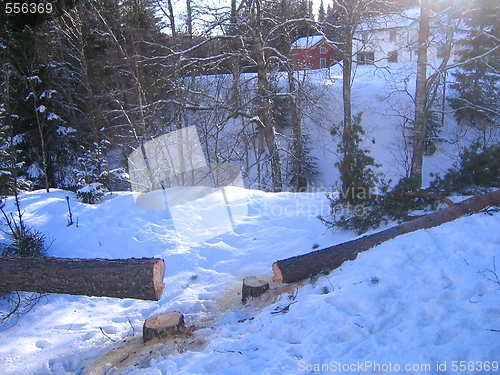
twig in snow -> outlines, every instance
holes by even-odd
[[[234,352],[236,351],[230,350],[226,350],[222,351],[218,350],[214,350],[214,352],[226,354],[224,353],[240,353],[238,354],[242,355],[242,352],[240,351]]]
[[[275,308],[275,310],[270,314],[281,314],[279,313],[285,314],[288,312],[291,305],[297,302],[296,299],[298,292],[299,289],[297,285],[295,294],[289,299],[293,302],[291,302],[283,307],[279,306]]]
[[[451,279],[447,277],[442,277],[445,279],[449,281],[449,285],[446,286],[445,289],[449,288],[450,286],[451,288],[452,283]]]
[[[480,299],[476,300],[478,301],[473,301],[471,300],[473,296],[472,295],[469,299],[469,302],[475,304],[475,303],[479,303],[483,301]],[[483,295],[484,294],[480,294],[479,297],[482,297]]]
[[[500,208],[486,208],[480,212],[483,212],[489,215],[489,216],[493,216],[493,213],[498,212],[500,211]]]
[[[493,257],[493,270],[488,269],[481,271],[481,274],[487,279],[499,285],[500,287],[500,279],[496,271],[496,259],[494,255]],[[493,275],[493,277],[490,277],[486,275],[489,274]]]
[[[101,327],[99,327],[100,330],[103,335],[111,341],[113,342],[117,342],[117,341],[113,339],[105,333]]]
[[[129,318],[127,316],[127,321],[128,321],[132,329],[132,337],[135,336],[135,329],[131,322]]]
[[[68,209],[68,221],[67,226],[71,226],[73,223],[71,208],[70,207],[69,196],[66,196],[66,198]]]
[[[278,307],[274,310],[276,311],[272,311],[271,314],[281,314],[279,313],[286,314],[288,312],[291,305],[297,302],[298,301],[294,301],[288,304],[283,307]]]

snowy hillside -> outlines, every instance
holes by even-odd
[[[364,146],[381,166],[379,170],[384,174],[385,179],[396,182],[405,175],[410,162],[408,148],[408,129],[405,134],[403,127],[405,119],[412,119],[414,108],[411,95],[415,92],[415,76],[416,66],[413,62],[406,64],[391,64],[391,68],[377,68],[373,66],[358,66],[355,75],[352,94],[353,114],[363,112],[362,125],[366,131]],[[328,71],[318,71],[310,73],[309,79],[316,90],[321,90],[320,106],[327,109],[323,112],[313,108],[305,121],[305,132],[311,134],[311,140],[314,144],[313,155],[317,157],[321,173],[317,186],[331,186],[339,182],[339,174],[333,164],[339,161],[337,147],[339,136],[334,137],[329,133],[333,125],[338,127],[342,119],[342,72],[340,66],[334,66]],[[457,125],[452,108],[445,101],[444,106],[444,126],[440,130],[440,139],[435,142],[437,150],[433,155],[424,157],[424,167],[423,180],[426,187],[433,179],[430,173],[445,173],[458,159],[458,155],[473,141],[480,140],[489,145],[499,139],[498,130],[492,129],[485,139],[474,128]],[[448,96],[454,94],[448,86],[447,90]],[[435,72],[430,65],[429,74]],[[439,99],[440,107],[443,103]]]
[[[274,261],[349,240],[350,234],[328,232],[315,217],[321,210],[327,210],[328,203],[322,195],[285,193],[275,194],[234,188],[231,192],[247,200],[250,214],[235,230],[200,244],[178,237],[169,218],[161,211],[146,211],[138,209],[131,193],[111,194],[99,205],[78,204],[71,193],[57,190],[48,193],[38,191],[22,195],[21,202],[27,222],[53,240],[49,255],[60,257],[161,257],[166,261],[165,290],[159,302],[57,295],[45,296],[34,309],[0,331],[0,371],[6,375],[31,374],[287,374],[328,372],[359,373],[393,373],[399,369],[415,374],[437,373],[436,366],[447,366],[448,373],[463,360],[472,369],[490,366],[487,372],[468,370],[462,373],[496,373],[500,359],[500,288],[495,261],[500,257],[498,230],[500,223],[498,215],[477,214],[428,230],[405,235],[359,255],[357,260],[347,263],[329,275],[299,283],[293,302],[288,296],[243,306],[240,300],[241,280],[248,275],[271,276],[271,265]],[[179,311],[185,315],[187,325],[196,327],[192,337],[142,344],[141,330],[144,319],[164,311]],[[67,227],[66,195],[70,198],[75,224]],[[13,211],[13,202],[10,198],[5,209]],[[279,312],[289,305],[288,313]]]
[[[366,132],[363,145],[379,165],[385,180],[392,180],[394,184],[409,174],[411,160],[410,129],[414,111],[413,95],[415,91],[415,63],[402,64],[391,64],[390,68],[378,68],[370,65],[358,66],[355,72],[352,94],[352,115],[362,113],[362,125]],[[296,79],[302,83],[307,99],[301,96],[300,103],[303,119],[302,132],[308,136],[311,155],[316,158],[319,174],[310,186],[310,190],[329,188],[341,182],[336,164],[339,160],[338,144],[341,138],[341,123],[343,119],[342,90],[342,72],[340,64],[328,69],[296,72]],[[255,153],[248,150],[249,145],[244,144],[242,135],[256,125],[245,123],[239,118],[230,120],[214,135],[214,124],[221,120],[214,114],[206,118],[194,111],[188,123],[199,128],[202,146],[211,150],[208,160],[213,163],[215,148],[222,155],[221,160],[237,164],[242,168],[246,187],[258,189],[257,173],[269,174],[269,162],[256,164]],[[433,155],[424,157],[423,183],[426,187],[433,179],[430,174],[444,173],[459,159],[458,155],[474,141],[479,140],[490,145],[500,138],[498,130],[492,129],[485,139],[481,133],[471,127],[459,126],[447,101],[443,103],[440,97],[436,111],[444,110],[444,118],[438,115],[439,123],[444,125],[440,128],[439,139],[435,140],[436,151]],[[283,172],[289,171],[291,143],[293,139],[291,126],[278,127],[276,140],[279,144]],[[220,80],[220,76],[198,77],[199,90],[208,90]],[[255,75],[245,74],[241,80],[247,83],[246,92],[252,92]],[[260,187],[270,189],[270,176],[266,177]],[[286,87],[287,77],[284,73],[279,79],[282,85]],[[447,96],[453,95],[448,83]],[[288,182],[285,175],[283,182],[286,190]],[[435,71],[429,65],[429,75]],[[210,140],[205,134],[213,134]],[[258,172],[258,164],[263,171]],[[448,73],[448,80],[453,78]]]

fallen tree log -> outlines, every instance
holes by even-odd
[[[0,290],[7,291],[20,291],[108,297],[141,299],[148,300],[160,300],[164,287],[163,281],[165,269],[164,260],[153,258],[111,260],[107,259],[27,258],[18,257],[0,257]]]
[[[327,270],[338,268],[345,260],[354,260],[359,252],[365,251],[398,236],[418,230],[431,228],[456,219],[465,215],[477,212],[487,207],[500,204],[500,190],[480,196],[471,198],[438,211],[401,224],[391,228],[344,243],[303,255],[277,261],[272,266],[274,276],[272,281],[287,283],[291,283],[299,281]]]

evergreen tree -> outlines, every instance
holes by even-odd
[[[355,126],[360,126],[360,118],[358,123],[353,123],[352,97],[353,71],[353,66],[356,52],[353,43],[357,29],[360,24],[379,11],[382,0],[334,0],[334,5],[333,12],[340,24],[338,37],[339,35],[342,48],[342,63],[343,77],[342,82],[343,100],[343,113],[342,148],[341,146],[342,156],[341,161],[339,166],[342,180],[342,190],[346,192],[359,186],[349,184],[357,181],[351,177],[356,173],[356,162],[355,158],[356,150],[351,149],[353,140],[357,137],[356,133]]]
[[[318,12],[318,22],[324,22],[326,19],[326,14],[323,2],[323,0],[321,0],[320,5]],[[330,7],[330,4],[329,5]]]
[[[60,132],[65,123],[63,119],[65,104],[58,93],[64,90],[56,78],[55,67],[52,59],[50,27],[46,24],[38,26],[36,30],[27,27],[20,31],[16,30],[7,22],[5,33],[8,37],[3,45],[2,56],[5,80],[8,84],[8,94],[2,98],[5,114],[3,118],[4,126],[8,128],[11,146],[15,146],[17,163],[23,163],[19,173],[24,174],[34,182],[34,187],[43,187],[48,191],[49,187],[54,185],[54,173],[59,169],[61,160],[58,155],[65,150],[61,144]]]
[[[311,155],[312,150],[310,146],[310,136],[306,133],[302,133],[299,140],[295,137],[294,137],[289,155],[288,171],[287,176],[290,180],[290,187],[296,192],[307,191],[308,186],[312,184],[320,174],[317,163],[319,159]],[[295,156],[300,154],[300,160]],[[300,152],[296,152],[297,148],[300,148]],[[300,174],[296,172],[300,170]]]
[[[465,15],[465,35],[459,44],[460,66],[453,74],[455,78],[455,82],[451,87],[456,90],[459,96],[450,100],[455,111],[455,115],[459,122],[465,122],[484,132],[490,126],[498,123],[500,112],[500,105],[498,101],[500,94],[500,4],[495,0],[476,0],[475,6]]]
[[[348,134],[343,133],[343,138],[338,146],[339,152],[343,157],[348,156],[351,163],[351,169],[343,169],[345,166],[344,158],[335,165],[341,170],[341,179],[342,183],[341,200],[353,204],[363,203],[367,201],[372,191],[376,186],[379,179],[379,175],[375,169],[381,165],[376,164],[375,159],[369,155],[370,150],[362,148],[363,139],[365,132],[361,124],[362,118],[362,113],[359,113],[352,118],[352,131]]]

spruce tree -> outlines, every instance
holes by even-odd
[[[320,5],[318,12],[318,22],[324,22],[326,19],[326,14],[323,2],[323,0],[321,0]]]
[[[500,94],[500,5],[497,0],[477,0],[474,8],[467,13],[464,20],[465,24],[465,34],[459,45],[460,66],[453,74],[456,82],[450,86],[458,93],[457,97],[451,99],[451,104],[455,111],[455,115],[459,122],[464,122],[471,125],[484,132],[493,124],[497,124],[500,111],[500,105],[498,101]]]
[[[291,150],[289,157],[287,176],[290,183],[290,189],[295,192],[300,192],[307,191],[309,186],[316,180],[320,173],[318,166],[318,158],[312,155],[312,150],[310,146],[310,135],[306,133],[302,133],[299,139],[295,136],[290,146]],[[296,158],[298,154],[300,158]],[[300,148],[299,152],[296,151]]]

